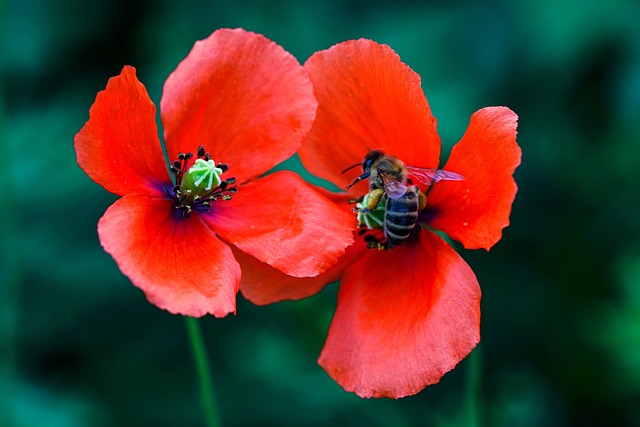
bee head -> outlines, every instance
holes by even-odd
[[[346,187],[348,189],[350,188],[358,182],[362,180],[370,177],[371,173],[371,168],[374,163],[385,155],[381,150],[373,150],[368,152],[361,164],[364,173],[357,177],[351,184]],[[360,163],[356,163],[343,171],[343,173],[354,167],[358,166]]]
[[[373,150],[368,152],[364,159],[362,163],[362,168],[364,173],[369,173],[371,168],[371,165],[377,160],[384,156],[383,152],[379,150]]]

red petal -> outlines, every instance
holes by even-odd
[[[421,87],[419,75],[409,68],[390,47],[362,39],[341,43],[311,56],[304,66],[309,72],[319,104],[317,116],[308,138],[304,142],[298,154],[308,171],[345,188],[362,170],[356,169],[344,175],[341,171],[357,162],[361,162],[369,149],[380,149],[401,159],[408,164],[424,167],[437,167],[439,160],[440,140],[436,130],[436,123]]]
[[[462,174],[466,181],[454,182],[440,182],[434,186],[428,197],[428,207],[434,211],[434,218],[428,223],[431,227],[443,231],[469,249],[483,248],[488,249],[501,239],[503,228],[509,225],[509,217],[517,189],[516,184],[512,176],[521,159],[521,151],[516,141],[517,115],[507,107],[488,107],[480,110],[472,115],[470,125],[460,142],[453,147],[450,158],[444,169]]]
[[[133,67],[125,66],[120,75],[110,79],[105,90],[98,93],[89,115],[89,120],[74,138],[77,160],[81,168],[96,182],[112,193],[123,195],[133,193],[156,195],[162,192],[161,186],[171,184],[159,140],[155,120],[155,106],[151,101],[144,86],[138,81]]]
[[[320,292],[326,285],[338,280],[346,268],[362,256],[367,249],[361,238],[355,244],[347,248],[344,255],[339,259],[337,263],[330,267],[323,273],[315,277],[299,278],[287,275],[265,263],[236,249],[233,253],[241,266],[242,272],[242,278],[240,284],[240,290],[245,298],[257,305],[265,305],[286,300],[297,300],[305,298]]]
[[[161,103],[161,112],[169,158],[174,159],[179,152],[193,152],[202,144],[215,161],[229,164],[231,173],[241,183],[263,173],[295,153],[311,126],[317,105],[308,76],[297,60],[280,46],[260,35],[239,29],[223,29],[215,32],[207,39],[197,42],[190,53],[167,79]]]
[[[132,194],[119,199],[106,212],[99,222],[98,229],[100,240],[105,250],[112,255],[122,272],[138,287],[143,290],[150,302],[172,313],[198,317],[210,313],[217,317],[222,317],[235,310],[235,298],[240,277],[240,269],[229,247],[220,241],[198,214],[184,220],[175,210],[169,201]]]
[[[372,251],[360,262],[348,269],[343,277],[338,296],[338,304],[319,363],[329,375],[348,391],[352,391],[362,397],[387,397],[398,398],[417,393],[428,385],[435,383],[467,355],[479,341],[480,301],[480,289],[475,276],[471,269],[453,249],[432,232],[423,229],[417,242],[397,247],[390,251]]]
[[[288,171],[282,171],[251,182],[239,188],[239,192],[229,201],[214,204],[210,217],[212,226],[220,236],[243,251],[281,271],[291,276],[300,277],[316,276],[335,263],[344,252],[345,247],[353,243],[352,231],[355,227],[355,218],[342,210],[307,184],[297,175]]]

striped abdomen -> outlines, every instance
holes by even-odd
[[[413,186],[408,188],[406,193],[398,199],[387,198],[384,219],[384,233],[389,247],[401,245],[406,241],[413,231],[417,222],[419,205],[418,188]]]

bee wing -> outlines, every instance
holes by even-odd
[[[397,199],[403,196],[406,192],[408,187],[390,175],[385,173],[380,173],[383,183],[385,193],[392,199]]]
[[[409,174],[421,183],[427,185],[432,185],[441,180],[458,181],[465,180],[464,176],[456,173],[439,169],[429,168],[423,168],[410,166],[406,166]]]

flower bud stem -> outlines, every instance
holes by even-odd
[[[213,387],[207,353],[204,343],[200,326],[197,319],[192,317],[185,317],[188,332],[192,347],[199,383],[201,402],[207,427],[218,427],[221,425],[219,415],[219,411]]]

